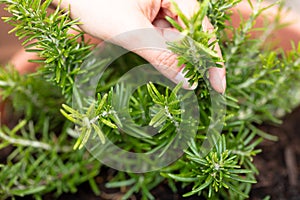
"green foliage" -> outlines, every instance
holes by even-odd
[[[230,21],[230,16],[229,12],[230,12],[228,9],[233,7],[240,2],[242,1],[240,0],[212,0],[208,2],[208,4],[209,8],[207,12],[207,15],[211,22],[213,26],[218,28],[219,30],[223,30],[226,26],[226,21]]]
[[[12,67],[7,68],[0,68],[2,93],[10,96],[14,108],[10,117],[14,119],[20,118],[20,121],[14,120],[9,124],[12,128],[2,125],[0,129],[0,149],[3,153],[8,151],[7,158],[1,157],[2,161],[0,169],[0,199],[13,198],[19,196],[33,195],[37,199],[42,199],[41,195],[51,192],[55,195],[58,196],[66,192],[76,192],[78,184],[88,181],[92,184],[94,183],[94,178],[99,172],[101,164],[84,151],[73,151],[72,147],[76,139],[70,133],[71,124],[65,121],[63,117],[59,112],[59,108],[63,100],[60,90],[42,79],[38,76],[20,76]],[[96,194],[100,191],[95,190]]]
[[[159,172],[151,172],[144,174],[139,174],[127,173],[127,174],[120,172],[112,181],[106,184],[106,187],[109,188],[130,187],[130,189],[122,196],[122,200],[128,199],[135,193],[141,193],[142,197],[141,199],[145,200],[147,199],[154,200],[155,198],[151,193],[150,191],[160,183],[163,181],[163,177],[159,176]]]
[[[181,31],[184,35],[189,36],[177,43],[169,43],[169,49],[178,55],[178,66],[185,65],[184,72],[187,74],[185,75],[189,80],[191,85],[198,82],[199,80],[204,78],[208,68],[214,66],[218,67],[222,67],[221,62],[223,62],[216,52],[212,50],[214,47],[217,41],[211,43],[211,39],[215,37],[215,33],[210,33],[205,30],[202,24],[202,22],[207,13],[209,5],[209,1],[205,0],[201,5],[199,10],[189,21],[187,18],[179,9],[177,5],[174,3],[176,11],[184,23],[187,29]],[[173,20],[167,17],[167,19],[172,25],[176,27],[181,26]]]
[[[63,117],[55,117],[58,113],[59,109],[58,108],[65,100],[58,88],[52,85],[48,82],[45,82],[40,75],[32,75],[25,77],[20,75],[12,66],[9,66],[5,68],[0,67],[0,72],[1,90],[2,88],[1,95],[3,99],[9,98],[13,99],[12,103],[17,112],[25,114],[25,119],[35,119],[39,118],[41,114],[45,116],[51,117],[54,121],[58,121],[59,124]],[[34,112],[37,110],[41,111],[41,113]]]
[[[64,104],[62,105],[63,109],[61,109],[61,113],[69,120],[80,127],[76,129],[80,132],[80,135],[77,141],[74,146],[74,149],[78,149],[77,148],[81,149],[86,143],[89,138],[92,131],[93,130],[96,132],[100,139],[103,144],[105,143],[105,137],[102,131],[98,126],[98,121],[114,129],[118,127],[112,122],[111,123],[110,119],[107,117],[111,115],[113,111],[111,111],[110,106],[104,105],[108,102],[106,102],[108,96],[106,93],[101,100],[100,95],[98,95],[99,106],[98,104],[96,109],[95,107],[95,103],[90,103],[90,107],[87,110],[85,114],[82,114],[70,107]]]
[[[68,33],[79,21],[70,19],[68,10],[61,11],[58,7],[54,13],[48,13],[47,9],[52,1],[28,0],[0,0],[7,5],[7,10],[13,15],[3,19],[15,27],[12,31],[20,38],[24,39],[28,51],[37,52],[42,59],[38,61],[41,65],[39,72],[31,75],[19,75],[12,67],[0,68],[0,95],[12,102],[12,119],[17,119],[10,124],[11,128],[3,125],[0,130],[0,148],[10,152],[0,166],[0,199],[29,195],[41,200],[43,193],[54,192],[57,196],[64,192],[76,192],[78,184],[88,180],[95,193],[99,195],[99,190],[93,178],[99,174],[101,164],[83,149],[88,139],[99,139],[100,143],[106,144],[106,137],[121,148],[133,152],[161,152],[160,156],[169,148],[177,134],[179,123],[187,123],[190,128],[194,121],[184,122],[180,119],[185,111],[181,107],[181,102],[191,97],[179,94],[181,83],[173,89],[149,82],[145,86],[137,88],[133,94],[129,93],[130,85],[114,84],[130,64],[141,64],[142,60],[130,54],[114,63],[115,68],[107,70],[102,81],[98,83],[97,93],[94,99],[81,99],[85,106],[80,109],[70,106],[70,101],[76,76],[85,73],[88,78],[92,76],[98,66],[94,65],[90,72],[79,68],[91,50],[91,45],[86,44],[83,39],[83,33],[73,34]],[[239,27],[224,31],[224,22],[230,19],[229,8],[237,4],[240,0],[218,1],[203,0],[201,4],[201,8],[191,19],[187,19],[175,4],[175,9],[187,28],[182,28],[171,18],[166,19],[187,37],[176,43],[168,43],[170,49],[178,55],[179,65],[185,64],[186,77],[193,83],[198,83],[195,93],[198,99],[200,119],[195,136],[181,134],[179,138],[188,137],[189,144],[182,157],[164,169],[142,174],[116,172],[111,181],[106,184],[107,188],[125,188],[123,199],[127,199],[135,193],[140,193],[143,199],[156,199],[150,191],[163,181],[168,183],[175,193],[178,185],[186,189],[186,196],[199,195],[205,198],[216,199],[243,199],[247,198],[258,171],[253,163],[253,157],[261,151],[256,146],[264,139],[277,140],[274,136],[260,130],[255,126],[263,122],[280,123],[280,118],[299,104],[300,64],[300,45],[287,54],[279,50],[271,51],[263,46],[263,41],[249,37],[258,16],[267,8],[255,7],[250,18],[242,22]],[[201,148],[211,121],[213,113],[210,96],[214,93],[208,84],[206,70],[212,66],[222,67],[218,63],[222,62],[213,48],[216,43],[209,43],[217,34],[227,70],[227,91],[220,102],[226,106],[226,114],[220,139],[211,141],[215,146],[205,155]],[[118,115],[115,109],[123,107],[128,101],[130,116],[136,124],[131,124]],[[202,21],[207,15],[216,29],[212,34],[203,32]],[[157,135],[149,135],[136,128],[147,125],[158,129]],[[267,26],[260,39],[265,39],[269,31]],[[131,133],[123,130],[126,124]]]
[[[182,87],[182,84],[178,84],[172,91],[170,95],[168,87],[165,92],[165,94],[161,94],[157,89],[154,84],[150,82],[147,86],[148,92],[154,103],[158,106],[158,110],[149,123],[149,125],[155,127],[155,128],[160,126],[164,123],[168,123],[169,120],[176,128],[178,128],[182,111],[179,107],[180,100],[178,100],[177,95],[178,90]],[[168,127],[163,127],[164,130]]]
[[[244,191],[240,188],[240,184],[247,183],[256,183],[254,176],[251,175],[252,171],[248,169],[240,169],[241,167],[238,163],[237,155],[230,150],[226,147],[226,143],[225,136],[222,134],[222,138],[218,141],[216,143],[215,149],[208,154],[208,155],[204,157],[200,154],[200,150],[197,146],[194,140],[192,140],[190,146],[190,150],[186,152],[186,158],[180,167],[180,174],[163,173],[163,175],[176,181],[187,183],[193,183],[194,185],[191,191],[183,195],[186,197],[196,194],[200,195],[205,189],[209,189],[208,190],[207,198],[217,197],[220,190],[228,189],[235,193],[233,197],[237,198],[239,196],[244,198],[248,197]],[[245,174],[245,177],[241,176]]]
[[[69,98],[71,97],[74,77],[79,71],[79,67],[90,51],[91,45],[87,45],[84,40],[83,32],[74,28],[74,25],[80,25],[77,19],[71,21],[68,10],[61,10],[58,5],[54,13],[49,13],[47,9],[53,0],[47,0],[43,2],[40,0],[25,0],[11,1],[1,0],[0,3],[6,3],[8,12],[13,13],[13,15],[9,17],[4,17],[1,19],[15,27],[10,32],[10,33],[14,32],[19,39],[24,39],[23,45],[25,45],[27,51],[38,53],[41,59],[37,60],[31,60],[31,62],[41,63],[43,66],[40,71],[44,78],[58,85],[62,88],[62,92]],[[71,30],[78,33],[70,33]]]

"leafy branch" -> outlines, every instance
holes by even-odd
[[[59,5],[53,13],[49,13],[48,9],[52,1],[53,0],[40,1],[42,0],[19,0],[15,1],[1,0],[0,3],[4,3],[7,5],[6,10],[13,15],[11,16],[1,18],[7,23],[15,27],[10,32],[14,32],[19,39],[24,39],[23,44],[28,52],[34,52],[38,54],[41,59],[30,61],[44,64],[40,71],[44,78],[56,84],[62,88],[62,93],[66,95],[68,99],[71,97],[74,77],[80,72],[80,66],[89,53],[92,46],[85,43],[83,32],[75,28],[75,26],[80,24],[77,19],[71,20],[69,10],[61,9]]]
[[[249,197],[246,195],[236,187],[237,182],[256,183],[255,179],[243,178],[241,175],[253,172],[251,170],[241,169],[236,160],[236,156],[226,149],[226,144],[224,134],[221,139],[217,142],[216,149],[212,151],[203,159],[198,148],[193,140],[192,141],[190,146],[190,150],[186,152],[187,163],[186,167],[190,169],[185,169],[186,173],[178,175],[169,173],[164,175],[177,181],[186,182],[194,182],[193,190],[183,195],[186,197],[196,194],[200,195],[204,189],[208,188],[208,199],[216,195],[213,193],[217,193],[223,188],[232,190],[236,193],[246,198]]]
[[[97,108],[95,107],[95,103],[90,103],[90,107],[87,109],[86,113],[82,114],[78,111],[64,104],[62,105],[63,109],[60,110],[63,115],[69,120],[80,127],[75,129],[75,130],[79,130],[80,134],[77,141],[74,146],[74,149],[78,149],[77,148],[81,149],[87,142],[90,136],[92,131],[95,131],[100,139],[103,145],[105,142],[105,134],[104,134],[99,126],[98,122],[100,122],[109,127],[113,129],[117,129],[117,125],[114,124],[109,117],[113,112],[113,110],[111,110],[109,105],[106,105],[108,94],[105,94],[101,100],[100,94],[99,96],[98,94],[98,99],[99,103],[97,104]],[[114,119],[118,119],[113,117],[112,117]]]

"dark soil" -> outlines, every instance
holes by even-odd
[[[260,172],[257,178],[258,183],[254,185],[251,194],[251,199],[257,200],[263,198],[268,195],[273,199],[278,200],[300,200],[300,108],[298,108],[289,115],[285,117],[283,124],[279,127],[269,126],[263,126],[262,129],[277,136],[280,139],[276,142],[264,141],[259,147],[264,151],[255,158],[254,162]]]
[[[260,200],[266,197],[270,197],[275,200],[300,200],[300,107],[283,119],[283,124],[277,127],[268,125],[263,125],[261,128],[269,133],[278,136],[279,140],[277,142],[265,141],[258,146],[264,151],[256,156],[254,162],[260,172],[257,178],[258,183],[253,186],[250,196],[250,200]],[[119,200],[123,194],[121,190],[109,190],[104,187],[105,181],[100,174],[96,180],[99,184],[101,191],[100,197],[93,194],[87,183],[83,184],[79,187],[79,191],[75,194],[65,194],[58,198],[60,200]],[[166,184],[162,184],[155,188],[152,192],[157,200],[178,200],[183,199],[185,200],[200,199],[199,197],[185,198],[180,197],[187,191],[179,191],[176,195],[170,190]],[[45,200],[51,200],[55,198],[50,194],[44,197]],[[132,198],[132,200],[139,199],[141,198],[137,196]],[[105,178],[108,175],[104,175]]]

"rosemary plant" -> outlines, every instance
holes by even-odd
[[[88,181],[95,194],[100,194],[95,178],[99,173],[102,164],[83,148],[91,137],[99,137],[99,146],[107,144],[105,137],[125,150],[138,153],[156,151],[160,150],[162,154],[169,148],[175,137],[184,112],[179,105],[187,96],[179,95],[180,84],[173,89],[149,82],[146,86],[140,87],[131,95],[122,84],[115,84],[117,79],[134,64],[141,64],[146,61],[131,53],[127,54],[113,63],[115,67],[105,72],[103,82],[98,83],[96,99],[85,99],[88,105],[81,110],[71,107],[71,99],[76,76],[85,73],[87,78],[93,75],[80,66],[89,57],[93,46],[84,42],[84,34],[79,29],[77,34],[69,34],[68,31],[81,22],[70,18],[68,10],[62,10],[58,7],[54,12],[47,12],[52,0],[0,0],[11,15],[2,19],[15,27],[11,31],[24,40],[23,44],[28,51],[38,53],[41,59],[32,61],[41,65],[37,74],[21,75],[11,66],[0,68],[0,93],[2,98],[11,103],[11,124],[2,125],[0,131],[0,150],[7,153],[1,158],[0,171],[0,198],[4,199],[30,195],[39,200],[45,194],[51,192],[58,196],[65,192],[76,192],[80,183]],[[168,18],[169,22],[186,36],[182,41],[168,44],[170,49],[178,55],[179,65],[185,64],[186,77],[193,83],[197,82],[198,86],[195,90],[198,99],[200,118],[194,137],[188,136],[188,147],[177,161],[162,169],[145,173],[137,173],[117,171],[111,181],[106,184],[107,188],[125,188],[123,199],[127,199],[135,193],[141,195],[142,199],[155,199],[150,190],[162,183],[167,183],[175,193],[178,187],[184,187],[186,192],[183,196],[200,196],[211,199],[246,199],[255,180],[258,171],[253,163],[253,157],[261,151],[256,147],[263,139],[276,140],[274,136],[260,130],[256,127],[263,122],[281,123],[279,118],[299,104],[300,64],[300,46],[295,46],[292,51],[285,53],[281,49],[272,50],[265,48],[261,40],[248,37],[254,28],[256,18],[267,8],[261,7],[253,7],[253,12],[249,19],[242,21],[239,27],[225,30],[225,24],[230,18],[230,8],[238,4],[240,0],[226,0],[215,1],[201,0],[199,12],[189,19],[175,6],[177,12],[187,27],[182,29],[173,19]],[[227,71],[227,92],[222,98],[226,113],[220,139],[213,142],[214,146],[208,154],[202,156],[201,148],[211,121],[211,103],[210,94],[214,92],[206,82],[207,76],[206,71],[211,66],[221,67],[217,63],[223,62],[212,49],[215,43],[208,43],[214,35],[218,36]],[[128,100],[131,117],[138,126],[150,125],[159,131],[154,137],[133,128],[131,134],[124,133],[121,128],[125,122],[118,115],[112,102],[116,93]],[[202,19],[207,15],[216,28],[215,32],[210,34],[203,32]],[[192,39],[193,43],[189,42],[188,37]],[[264,30],[268,34],[268,26]]]

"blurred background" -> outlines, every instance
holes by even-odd
[[[12,34],[8,34],[8,32],[11,28],[10,26],[6,24],[1,20],[0,21],[0,64],[3,64],[8,61],[11,56],[19,49],[21,48],[20,42],[18,40],[14,35],[12,32]],[[3,9],[4,7],[4,5],[0,5],[0,16],[7,16],[7,15]]]

